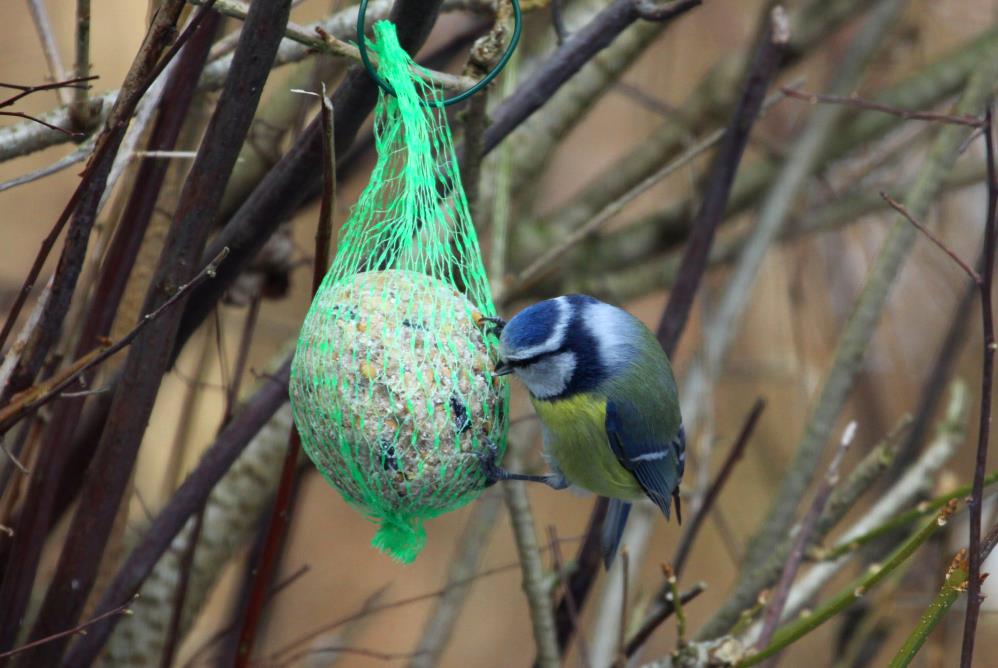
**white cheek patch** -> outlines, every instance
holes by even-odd
[[[515,373],[524,383],[532,394],[538,398],[549,398],[561,394],[568,386],[573,376],[576,365],[576,355],[570,351],[546,357],[532,364],[516,368]]]

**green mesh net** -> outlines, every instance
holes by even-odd
[[[312,303],[302,327],[291,371],[290,399],[304,449],[322,474],[349,502],[381,525],[372,544],[402,562],[412,562],[425,544],[423,520],[457,508],[475,498],[485,486],[480,457],[494,444],[500,457],[505,446],[508,389],[492,372],[496,339],[484,317],[495,313],[477,239],[459,178],[452,138],[442,108],[422,102],[441,99],[419,74],[421,70],[399,46],[393,24],[382,21],[374,26],[380,75],[396,91],[393,97],[382,92],[375,114],[375,136],[378,158],[370,181],[341,232],[336,256]]]

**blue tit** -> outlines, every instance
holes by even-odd
[[[648,497],[655,502],[668,519],[673,499],[680,522],[679,486],[685,465],[685,440],[674,377],[669,360],[652,332],[634,316],[619,308],[585,295],[570,295],[542,301],[525,309],[501,326],[497,375],[514,374],[524,383],[543,426],[544,447],[552,472],[542,477],[510,473],[490,463],[487,473],[492,481],[510,479],[541,481],[559,490],[572,484],[611,499],[601,534],[604,562],[608,568],[617,550],[632,502]]]

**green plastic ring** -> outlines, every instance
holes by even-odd
[[[503,69],[511,57],[520,38],[522,29],[522,15],[519,0],[510,0],[514,14],[514,29],[508,47],[494,68],[484,77],[472,87],[453,97],[438,101],[428,102],[424,104],[444,107],[458,103],[472,96],[491,82]],[[357,22],[358,45],[362,61],[369,74],[382,90],[391,95],[395,95],[393,88],[383,79],[377,73],[369,57],[364,35],[365,29],[365,19],[368,0],[360,0]]]

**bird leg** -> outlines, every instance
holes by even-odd
[[[491,486],[500,481],[508,480],[543,483],[556,490],[566,489],[569,485],[567,479],[559,472],[540,475],[523,474],[513,473],[502,468],[498,463],[498,447],[488,438],[486,452],[480,455],[481,465],[486,478],[486,486]]]

